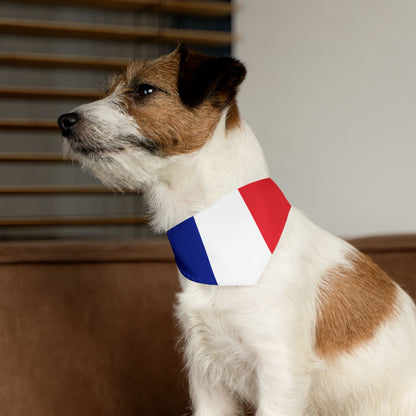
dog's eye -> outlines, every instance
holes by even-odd
[[[148,84],[140,84],[134,91],[134,95],[138,97],[146,97],[152,94],[156,91],[157,88],[152,86]]]

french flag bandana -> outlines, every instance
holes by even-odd
[[[212,206],[180,223],[166,232],[175,256],[175,260],[180,271],[185,277],[192,281],[204,284],[226,286],[251,286],[256,284],[275,250],[284,229],[291,206],[279,188],[271,179],[267,178],[246,185],[230,193]]]

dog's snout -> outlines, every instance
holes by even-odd
[[[80,117],[78,113],[74,112],[70,113],[67,113],[60,116],[57,121],[62,134],[64,137],[68,137],[71,131],[74,126],[79,121]]]

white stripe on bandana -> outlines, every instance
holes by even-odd
[[[291,207],[281,191],[271,179],[267,178],[244,186],[226,196],[212,206],[179,224],[168,231],[168,237],[175,255],[175,259],[179,269],[184,276],[193,281],[205,284],[229,286],[250,286],[256,284],[270,259],[276,247],[284,228]]]

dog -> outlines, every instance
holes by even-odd
[[[193,416],[230,416],[240,414],[243,405],[248,404],[261,416],[414,416],[416,411],[416,308],[410,297],[367,257],[346,242],[320,229],[295,207],[291,207],[277,246],[254,285],[218,286],[194,282],[180,273],[181,291],[177,296],[176,315],[183,333],[184,356],[188,377]],[[121,75],[117,76],[103,99],[76,108],[58,119],[66,153],[110,188],[142,192],[147,204],[152,227],[159,232],[165,232],[209,209],[237,189],[270,177],[258,140],[240,115],[236,101],[237,91],[246,74],[245,66],[236,59],[211,57],[180,46],[171,53],[154,60],[132,62]]]

